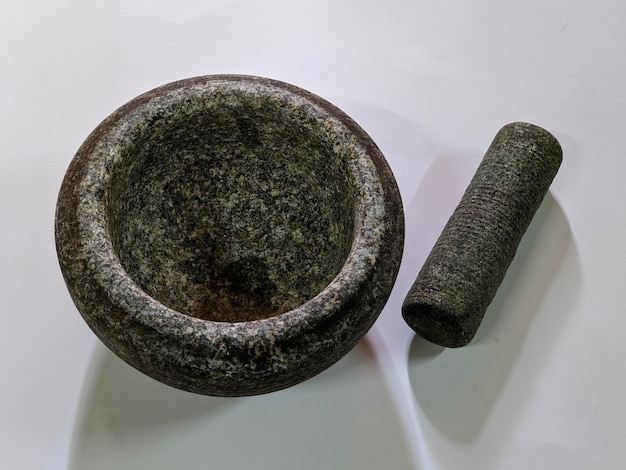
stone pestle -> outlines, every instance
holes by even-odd
[[[407,324],[421,336],[431,342],[446,347],[463,347],[472,340],[514,257],[521,239],[543,199],[562,162],[562,149],[556,138],[544,129],[531,124],[518,122],[506,125],[498,132],[457,207],[447,223],[406,297],[401,311]]]

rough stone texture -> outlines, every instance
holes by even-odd
[[[416,332],[429,341],[447,347],[462,347],[472,340],[515,254],[521,239],[546,193],[562,161],[562,150],[557,140],[545,130],[528,123],[513,123],[502,128],[496,136],[462,198],[427,259],[405,300],[402,309],[404,319]]]
[[[298,383],[324,370],[348,352],[369,329],[384,306],[397,275],[402,252],[404,228],[401,200],[393,175],[378,148],[358,125],[328,102],[294,86],[272,80],[246,76],[208,76],[184,80],[155,89],[127,103],[99,125],[80,148],[67,171],[57,202],[56,243],[61,268],[75,305],[98,337],[124,361],[164,383],[197,393],[232,396],[265,393]]]

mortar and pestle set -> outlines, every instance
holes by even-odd
[[[400,195],[390,167],[373,141],[352,119],[327,101],[295,86],[265,78],[237,75],[214,75],[177,81],[140,95],[110,115],[86,139],[69,166],[59,194],[55,223],[56,247],[63,276],[73,300],[88,325],[109,349],[133,367],[168,385],[196,393],[221,396],[257,395],[286,388],[319,374],[349,352],[368,331],[386,303],[398,273],[404,244],[404,218]],[[462,347],[471,341],[513,258],[518,245],[563,159],[560,145],[550,133],[532,124],[512,123],[498,133],[404,301],[402,313],[409,326],[426,339],[446,347]]]

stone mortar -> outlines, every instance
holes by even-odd
[[[191,78],[162,86],[133,99],[102,122],[84,142],[68,168],[58,198],[55,225],[57,253],[67,287],[81,315],[100,339],[119,357],[145,374],[174,387],[202,394],[229,396],[261,394],[288,387],[314,376],[340,359],[366,334],[385,304],[398,272],[403,247],[404,223],[400,196],[391,169],[372,140],[355,122],[327,101],[289,84],[252,76],[223,75]]]

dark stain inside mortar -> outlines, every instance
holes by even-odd
[[[191,316],[218,321],[238,322],[270,317],[297,307],[324,289],[344,265],[352,243],[355,193],[342,159],[333,152],[333,139],[318,120],[296,103],[244,92],[234,93],[230,90],[222,95],[217,91],[209,103],[195,97],[173,109],[162,110],[128,142],[115,166],[107,193],[108,218],[114,247],[124,269],[146,293],[171,308]]]

